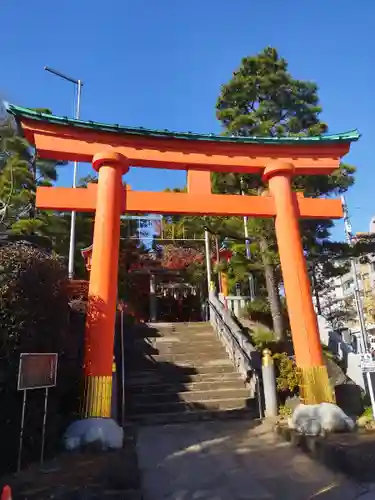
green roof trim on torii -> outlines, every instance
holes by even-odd
[[[19,121],[23,119],[33,120],[47,123],[52,125],[69,126],[89,130],[138,136],[169,139],[190,140],[218,142],[227,143],[250,144],[260,144],[297,145],[298,143],[305,145],[317,143],[322,144],[329,144],[341,142],[347,143],[356,141],[360,138],[360,134],[357,129],[342,133],[316,136],[291,136],[287,137],[257,136],[248,137],[238,136],[232,136],[209,134],[201,134],[189,132],[181,133],[168,130],[157,130],[140,127],[134,127],[122,126],[118,124],[107,124],[91,121],[76,120],[68,117],[62,117],[44,113],[18,106],[9,103],[5,103],[5,107],[8,113],[12,115]]]

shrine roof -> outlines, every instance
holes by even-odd
[[[53,125],[61,125],[78,129],[92,130],[98,132],[106,132],[143,137],[200,141],[227,143],[248,144],[261,144],[268,145],[272,144],[283,145],[307,145],[317,143],[321,144],[346,143],[357,141],[360,137],[359,131],[355,129],[347,132],[334,134],[328,134],[317,136],[291,136],[287,137],[255,136],[250,137],[207,134],[202,134],[190,132],[176,132],[165,129],[163,130],[124,126],[117,124],[107,124],[91,121],[76,120],[68,117],[57,116],[36,111],[26,108],[7,103],[5,103],[6,111],[12,115],[19,121],[23,119],[43,122]]]

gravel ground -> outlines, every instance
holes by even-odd
[[[135,444],[134,430],[128,430],[122,450],[98,453],[94,450],[88,450],[82,453],[63,453],[54,460],[45,464],[43,471],[37,466],[32,466],[19,474],[0,479],[0,488],[7,483],[12,487],[12,500],[45,500],[49,499],[64,500],[118,499],[127,500],[141,500],[140,481]]]

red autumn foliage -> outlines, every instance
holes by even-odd
[[[193,264],[199,264],[203,262],[204,258],[203,254],[198,250],[194,248],[179,247],[172,245],[166,245],[163,249],[163,253],[161,261],[162,267],[166,269],[181,270],[185,269]]]

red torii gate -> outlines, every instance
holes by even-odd
[[[38,187],[36,204],[38,208],[65,211],[96,211],[85,343],[85,389],[83,417],[110,417],[113,351],[121,213],[141,212],[176,214],[229,215],[274,218],[297,365],[300,369],[302,397],[307,404],[333,400],[323,359],[317,323],[300,235],[299,218],[340,218],[343,214],[340,200],[303,198],[292,191],[292,179],[294,175],[328,175],[339,167],[340,160],[349,150],[351,142],[359,139],[358,131],[328,136],[279,138],[269,137],[252,137],[248,138],[177,133],[126,127],[74,120],[36,112],[8,104],[8,112],[14,115],[22,127],[26,137],[36,148],[40,157],[91,162],[99,175],[98,183],[81,189]],[[122,177],[131,166],[188,170],[188,193],[135,192],[123,186]],[[261,173],[269,188],[269,196],[249,196],[212,194],[210,172]]]

